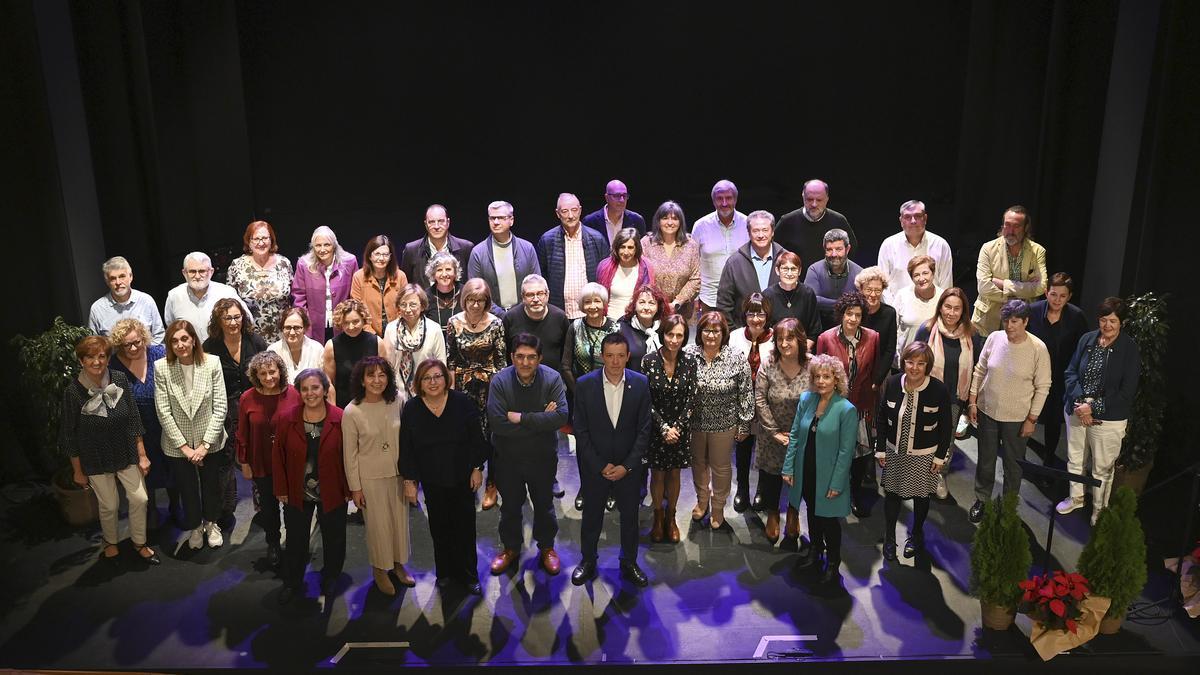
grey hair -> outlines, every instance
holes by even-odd
[[[496,209],[506,209],[509,215],[513,215],[515,211],[512,204],[503,200],[497,200],[490,203],[487,207],[488,211]]]
[[[839,241],[843,242],[848,249],[850,246],[850,241],[848,233],[844,230],[839,228],[835,228],[826,232],[823,238],[823,245],[834,242]]]
[[[207,267],[212,268],[211,258],[206,254],[200,251],[193,251],[186,255],[183,260],[183,267],[186,268],[186,265],[189,260],[206,265]]]
[[[434,273],[439,266],[445,263],[451,263],[455,271],[455,280],[460,281],[462,277],[462,271],[461,266],[457,258],[452,254],[446,251],[440,251],[431,257],[425,267],[424,272],[426,278],[431,285],[436,284]]]
[[[905,211],[916,210],[922,212],[927,213],[926,207],[923,201],[912,199],[914,200],[909,200],[903,203],[900,207],[899,212],[902,216]]]
[[[727,191],[731,192],[736,200],[738,195],[738,190],[736,186],[732,181],[725,179],[721,179],[715,183],[711,191],[710,197],[715,200],[717,193]]]
[[[341,247],[336,235],[331,228],[325,225],[322,225],[315,228],[310,238],[310,250],[302,256],[299,262],[303,265],[311,272],[315,274],[320,272],[317,266],[318,262],[316,255],[312,252],[312,243],[318,236],[322,236],[328,239],[333,246],[333,258],[335,263],[339,263],[354,259],[354,256],[346,251]]]
[[[603,285],[597,282],[589,282],[581,288],[578,300],[579,310],[583,312],[583,303],[588,299],[592,297],[599,297],[607,307],[609,300],[609,292]]]
[[[1001,320],[1006,322],[1009,318],[1028,319],[1030,315],[1029,304],[1024,300],[1015,298],[1006,302],[1001,309]]]
[[[528,286],[539,285],[548,289],[548,282],[544,277],[538,274],[532,274],[532,273],[523,278],[521,285],[522,292]]]
[[[581,204],[581,202],[575,194],[568,192],[563,192],[558,195],[556,202],[556,210],[558,209],[558,205],[565,197],[569,197],[575,200],[576,202]]]
[[[756,210],[747,215],[747,229],[749,229],[750,221],[758,219],[759,220],[764,219],[768,221],[772,229],[774,229],[776,222],[775,216],[767,210]]]
[[[802,193],[807,191],[813,184],[820,184],[824,189],[828,196],[830,190],[829,185],[826,181],[819,179],[814,178],[807,181],[803,184],[803,188]]]
[[[889,286],[888,280],[881,267],[877,265],[873,265],[862,270],[856,277],[854,283],[857,289],[861,291],[866,284],[872,281],[879,281],[884,290]]]
[[[102,265],[102,273],[106,279],[108,274],[113,271],[123,269],[132,271],[131,267],[126,258],[119,256],[114,256],[105,261]]]

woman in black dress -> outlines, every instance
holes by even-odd
[[[379,356],[388,359],[387,342],[365,329],[370,320],[370,312],[361,301],[349,299],[339,303],[334,309],[332,315],[333,324],[340,332],[325,344],[323,359],[323,370],[331,382],[335,405],[343,409],[352,401],[351,388],[351,375],[355,364],[366,356]]]
[[[683,315],[670,314],[660,322],[661,349],[645,356],[642,362],[642,371],[649,381],[653,430],[647,456],[651,477],[650,490],[654,512],[654,521],[651,531],[651,540],[658,543],[665,538],[672,543],[680,542],[680,532],[675,517],[680,488],[680,470],[690,466],[690,426],[693,399],[697,386],[697,363],[692,355],[682,352],[689,331]]]
[[[415,503],[418,482],[424,492],[434,550],[437,585],[441,589],[454,582],[462,583],[472,595],[482,594],[477,574],[477,563],[474,494],[483,481],[482,466],[487,454],[479,420],[480,412],[474,401],[466,394],[449,387],[449,370],[442,361],[431,358],[423,361],[417,366],[414,377],[417,395],[405,404],[401,419],[401,472],[405,479],[405,498]]]
[[[897,561],[895,535],[901,500],[913,499],[914,522],[903,551],[905,558],[912,558],[924,545],[923,525],[929,509],[929,498],[936,488],[935,478],[942,468],[953,437],[951,398],[942,382],[930,376],[934,360],[931,348],[923,342],[915,341],[905,347],[901,355],[902,373],[890,377],[886,382],[880,412],[877,416],[876,458],[883,471],[882,483],[885,491],[885,531],[883,555],[887,561]]]

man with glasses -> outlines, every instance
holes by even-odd
[[[848,258],[852,249],[850,236],[846,231],[834,228],[826,232],[823,238],[824,259],[815,261],[808,267],[804,284],[814,291],[819,306],[821,325],[831,327],[837,324],[834,315],[834,305],[844,291],[853,290],[854,280],[862,270],[861,266]]]
[[[503,319],[508,353],[512,353],[516,336],[524,333],[536,336],[541,343],[542,361],[555,368],[560,364],[569,322],[563,310],[550,304],[547,280],[538,274],[531,274],[524,278],[521,285],[522,302],[520,307],[506,313]]]
[[[586,216],[582,221],[584,226],[594,229],[605,236],[607,245],[611,248],[611,244],[617,232],[626,227],[631,227],[638,231],[639,238],[646,233],[646,227],[644,219],[641,215],[627,208],[629,195],[626,185],[620,180],[614,179],[607,183],[604,196],[605,204],[602,208]]]
[[[102,264],[102,273],[110,292],[95,301],[90,308],[88,326],[98,335],[107,336],[114,325],[120,320],[126,318],[135,318],[142,322],[150,331],[154,344],[161,344],[166,331],[159,311],[154,300],[151,296],[132,287],[133,277],[131,266],[124,257],[114,256]]]
[[[511,231],[514,223],[514,210],[512,205],[505,201],[493,201],[487,208],[490,237],[472,248],[466,270],[468,278],[482,278],[488,285],[497,304],[506,311],[523,301],[519,292],[521,280],[532,274],[541,275],[541,270],[535,249],[531,242],[515,236]]]
[[[213,308],[217,301],[224,298],[231,298],[237,301],[247,316],[254,320],[252,313],[232,287],[211,280],[214,271],[209,256],[200,251],[190,252],[184,259],[182,272],[185,282],[169,291],[164,307],[163,316],[167,325],[178,319],[185,319],[191,323],[201,343],[209,337],[207,331]]]
[[[580,292],[585,284],[596,280],[596,269],[600,261],[609,256],[609,249],[602,234],[582,224],[580,202],[574,194],[564,193],[559,195],[555,212],[560,221],[560,225],[553,227],[542,235],[536,247],[540,268],[548,280],[549,302],[563,310],[570,320],[584,315],[578,304]]]
[[[742,325],[741,309],[744,301],[751,293],[763,291],[779,281],[774,260],[785,251],[781,246],[773,241],[775,217],[763,209],[751,213],[747,218],[747,229],[749,241],[730,256],[721,273],[716,303],[717,307],[726,317],[731,329]]]
[[[433,204],[426,209],[424,223],[427,235],[410,242],[405,245],[399,268],[404,271],[409,281],[421,285],[428,283],[425,273],[426,266],[431,257],[438,252],[450,252],[458,261],[460,269],[466,269],[472,249],[473,243],[468,240],[456,237],[449,233],[450,221],[446,208],[439,204]]]

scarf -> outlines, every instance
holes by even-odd
[[[752,382],[756,378],[757,372],[761,364],[760,345],[770,341],[772,337],[772,330],[768,328],[761,333],[757,339],[751,338],[750,333],[748,328],[744,328],[744,336],[751,342],[748,359],[752,375]]]
[[[650,354],[656,352],[661,349],[662,345],[659,336],[659,330],[660,324],[659,320],[655,320],[649,328],[643,328],[639,319],[635,316],[629,321],[629,325],[636,331],[643,335],[645,339],[645,353]]]
[[[84,402],[81,410],[82,414],[98,416],[107,418],[109,410],[115,407],[123,395],[123,388],[111,382],[108,372],[106,371],[103,378],[103,385],[98,388],[92,386],[83,373],[78,374],[77,380],[88,391],[88,400]]]
[[[843,329],[839,327],[838,334],[847,350],[847,384],[852,387],[857,375],[858,365],[856,355],[857,348],[861,334],[861,327],[853,337],[846,335]]]
[[[974,361],[972,340],[966,338],[961,322],[957,330],[953,331],[947,329],[941,318],[937,317],[937,330],[932,331],[929,340],[929,345],[934,355],[934,362],[930,375],[944,382],[945,357],[943,339],[949,339],[958,340],[961,347],[961,352],[957,363],[958,380],[955,394],[959,400],[967,400],[973,370],[972,365]]]
[[[418,329],[414,332],[410,332],[403,318],[397,320],[394,346],[398,356],[397,366],[398,374],[406,389],[411,391],[413,374],[415,365],[413,354],[424,344],[426,333],[426,320],[423,316],[418,319]]]

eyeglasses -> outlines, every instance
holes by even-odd
[[[133,348],[138,348],[144,345],[144,341],[140,338],[130,341],[121,343],[122,348],[130,349]]]
[[[488,218],[489,222],[500,222],[509,220],[513,219],[513,215],[489,215]]]
[[[799,273],[799,268],[791,265],[780,266],[777,270],[780,274],[787,273]]]
[[[206,275],[211,272],[211,268],[206,269],[185,269],[185,274],[189,276],[202,276]]]
[[[701,330],[702,334],[712,336],[714,335],[719,336],[723,332],[719,329],[705,329]]]
[[[379,251],[371,253],[371,259],[386,260],[391,258],[390,252],[377,252]]]
[[[618,201],[625,201],[629,198],[627,193],[606,193],[605,197],[611,198]]]
[[[548,292],[544,290],[539,291],[531,292],[526,292],[523,294],[526,299],[548,298]]]
[[[402,310],[411,309],[420,309],[420,301],[409,301],[407,302],[402,302],[397,304],[397,307]]]
[[[444,374],[440,372],[436,372],[424,376],[420,378],[420,381],[424,383],[430,383],[444,379]]]
[[[221,317],[224,322],[229,323],[238,323],[243,320],[243,316],[239,314],[240,315],[228,315]]]
[[[759,311],[752,311],[745,314],[746,318],[766,318],[766,313]]]
[[[282,329],[285,332],[301,332],[305,329],[302,325],[300,326],[283,326]]]
[[[259,236],[257,237],[252,237],[250,241],[254,243],[266,243],[271,241],[270,236]]]

